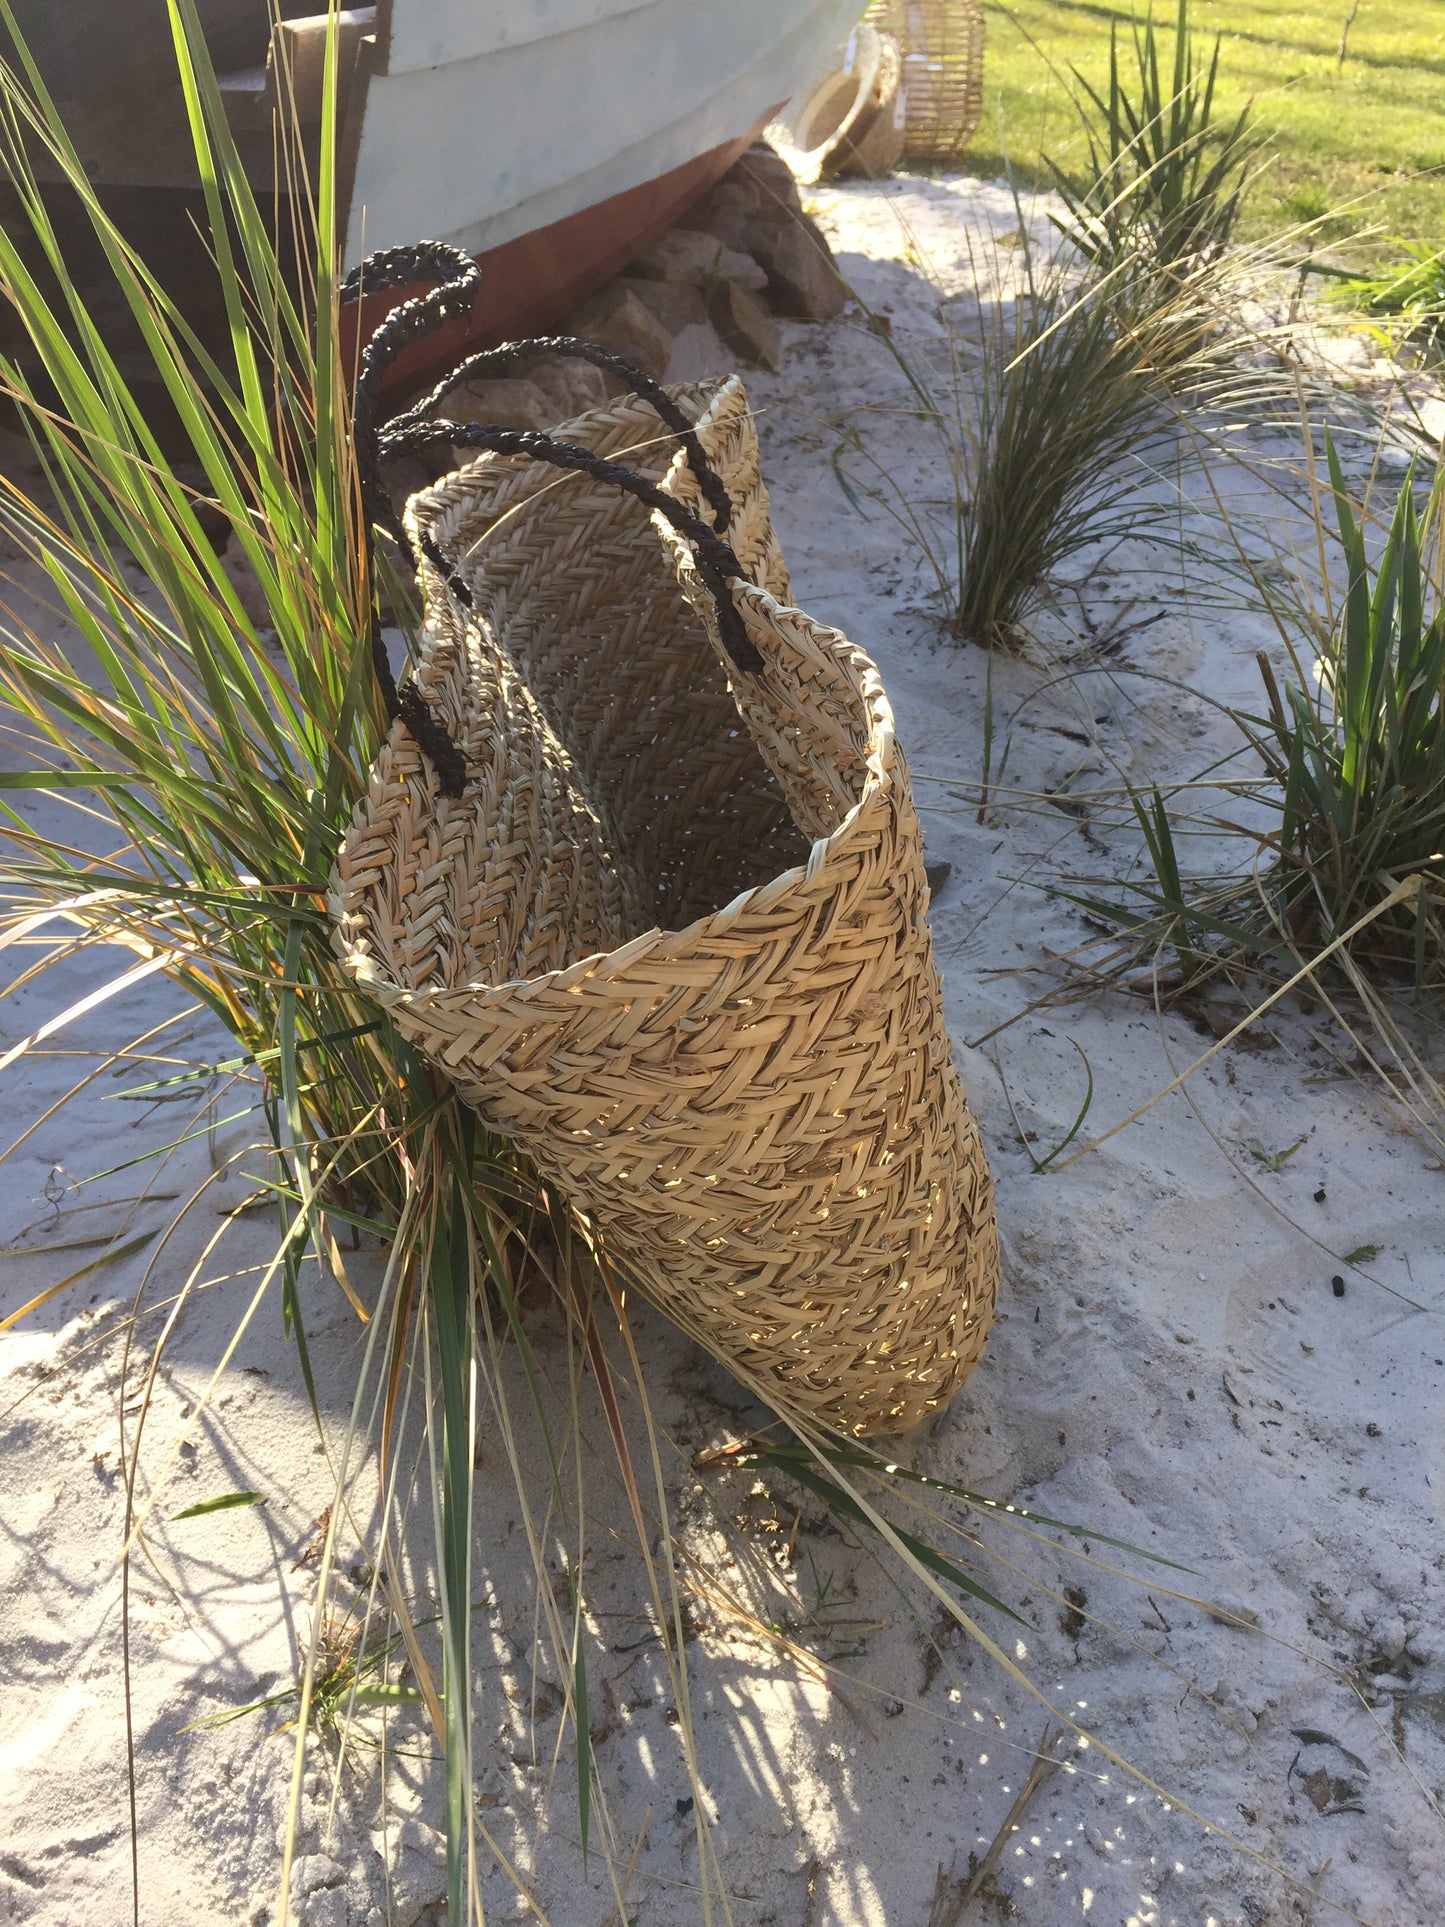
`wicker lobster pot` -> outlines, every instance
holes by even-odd
[[[903,118],[905,125],[904,153],[915,159],[947,164],[958,156],[978,127],[983,113],[983,78],[986,24],[980,0],[874,0],[865,18],[897,41],[902,55]]]
[[[981,1353],[997,1294],[997,1246],[991,1180],[951,1057],[927,922],[921,839],[890,709],[873,663],[843,636],[790,607],[743,389],[734,378],[716,388],[674,391],[734,505],[729,537],[749,578],[731,594],[764,669],[749,676],[730,667],[688,545],[615,489],[514,457],[484,457],[411,501],[409,529],[467,577],[473,607],[462,606],[433,562],[422,566],[428,613],[416,685],[466,758],[469,779],[459,800],[440,796],[434,770],[402,727],[389,737],[334,867],[331,901],[337,945],[354,977],[492,1125],[512,1136],[590,1222],[618,1270],[764,1396],[839,1433],[861,1435],[910,1427],[949,1398]],[[696,480],[647,405],[631,397],[569,423],[558,434],[655,476],[688,507],[702,507]]]

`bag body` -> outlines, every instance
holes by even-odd
[[[734,506],[728,536],[749,580],[732,584],[732,604],[763,666],[749,675],[727,660],[712,599],[681,536],[606,483],[515,457],[486,456],[412,499],[408,513],[427,605],[415,687],[467,763],[464,793],[449,798],[407,730],[394,727],[336,861],[330,897],[337,946],[352,975],[493,1127],[514,1138],[594,1228],[616,1268],[763,1396],[842,1434],[906,1429],[943,1404],[980,1355],[997,1296],[998,1259],[991,1179],[951,1056],[927,921],[921,835],[885,691],[865,652],[795,609],[769,513],[747,401],[737,379],[673,392]],[[698,480],[649,405],[632,396],[566,424],[558,435],[647,474],[683,506],[704,511]]]

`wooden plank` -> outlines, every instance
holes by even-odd
[[[199,185],[168,15],[162,0],[12,0],[16,24],[30,48],[94,182],[107,186],[186,188]],[[226,89],[237,116],[239,138],[255,130],[255,152],[247,147],[245,159],[261,185],[270,180],[272,143],[269,100],[245,79],[267,60],[272,24],[272,0],[197,0],[198,13],[218,74],[232,77]],[[283,21],[317,12],[321,0],[277,0]],[[58,170],[37,147],[36,164],[42,178],[57,179]],[[0,28],[0,52],[11,53],[8,33]]]
[[[276,23],[267,62],[268,90],[273,106],[282,92],[290,91],[303,121],[319,120],[323,96],[326,54],[333,16],[323,12]],[[349,76],[355,64],[359,41],[376,30],[376,7],[371,5],[337,10],[334,16],[338,75]]]

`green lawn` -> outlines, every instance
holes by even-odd
[[[1393,234],[1445,243],[1445,0],[1362,0],[1350,29],[1343,71],[1338,64],[1339,42],[1351,0],[1302,5],[1283,0],[1193,0],[1194,25],[1201,43],[1222,31],[1221,104],[1234,109],[1252,96],[1260,122],[1274,132],[1277,157],[1254,191],[1247,226],[1256,233],[1312,217],[1364,197],[1331,231],[1338,236],[1360,227],[1382,225]],[[1076,66],[1097,86],[1106,78],[1111,22],[1126,36],[1135,8],[1105,0],[1021,0],[1014,6],[987,4],[986,115],[964,161],[969,171],[991,176],[1002,171],[1004,146],[1016,170],[1031,180],[1041,151],[1069,166],[1081,153],[1071,109],[1049,63],[1064,71]],[[1175,0],[1158,0],[1155,17],[1164,25],[1174,20]]]

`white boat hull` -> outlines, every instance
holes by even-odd
[[[362,115],[347,245],[350,262],[375,249],[426,237],[450,242],[477,255],[638,189],[754,133],[819,65],[820,54],[842,41],[861,10],[860,0],[395,0],[378,8],[377,48]]]

